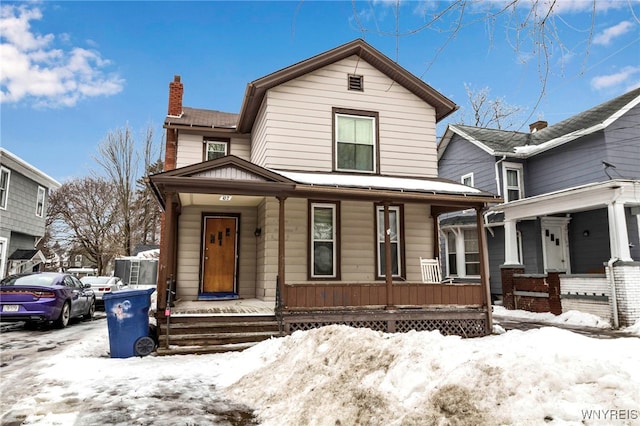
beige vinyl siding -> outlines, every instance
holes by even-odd
[[[176,166],[178,168],[202,162],[204,153],[204,141],[205,137],[201,134],[195,134],[180,132],[178,140]],[[231,138],[230,143],[230,150],[229,154],[234,155],[246,160],[250,159],[250,138]]]
[[[178,292],[177,297],[186,300],[196,300],[200,286],[200,267],[202,224],[202,213],[240,213],[239,232],[239,251],[238,286],[239,296],[245,298],[256,298],[255,284],[256,278],[256,238],[254,234],[257,221],[257,209],[253,207],[194,206],[183,207],[178,224],[180,231],[178,239],[177,268]]]
[[[203,158],[203,139],[202,135],[190,134],[180,132],[178,138],[177,149],[176,168],[178,168],[202,162]]]
[[[405,230],[405,251],[406,277],[407,281],[421,282],[422,278],[420,267],[420,257],[427,258],[434,258],[433,247],[433,219],[430,214],[430,206],[425,204],[405,204],[404,208]]]
[[[379,133],[381,173],[388,174],[432,177],[437,176],[436,153],[435,112],[433,108],[367,63],[353,56],[273,88],[266,95],[263,106],[254,126],[252,159],[259,165],[270,168],[309,171],[332,171],[332,107],[372,111],[379,112]],[[347,76],[351,73],[364,75],[364,92],[347,90]]]

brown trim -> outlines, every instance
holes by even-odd
[[[380,145],[379,122],[379,113],[375,111],[360,110],[336,107],[332,107],[332,171],[351,174],[352,173],[368,175],[381,175],[380,164]],[[374,147],[375,161],[373,172],[344,170],[342,169],[338,170],[337,166],[336,139],[336,115],[338,114],[367,117],[371,117],[375,119],[374,134],[375,139]]]
[[[340,201],[332,200],[329,201],[325,200],[308,199],[307,220],[307,257],[307,279],[310,281],[341,281],[341,205]],[[313,263],[311,246],[312,240],[312,234],[313,230],[311,221],[312,215],[312,204],[331,204],[335,206],[336,223],[334,224],[335,230],[335,263],[335,277],[312,277],[312,267]]]
[[[231,138],[208,137],[206,135],[203,139],[203,147],[202,162],[211,161],[207,159],[207,146],[208,142],[226,143],[226,153],[223,157],[230,155],[231,151]]]
[[[215,212],[201,212],[201,229],[200,236],[201,238],[199,252],[199,272],[198,293],[203,293],[203,262],[205,239],[206,218],[228,217],[235,218],[237,223],[236,232],[236,246],[235,267],[234,292],[239,294],[240,272],[239,266],[240,262],[241,225],[241,213]]]
[[[278,291],[280,295],[280,306],[276,307],[287,307],[287,298],[284,292],[285,280],[285,246],[286,248],[285,239],[285,230],[286,218],[285,203],[286,197],[278,196],[279,206],[278,231],[278,274],[277,281]],[[276,304],[278,304],[278,300],[276,300]]]
[[[404,204],[393,204],[389,203],[389,208],[397,207],[399,211],[400,240],[399,249],[400,262],[399,266],[401,270],[400,275],[392,276],[395,278],[400,278],[406,281],[405,238],[405,224]],[[374,203],[374,217],[373,221],[374,227],[373,232],[374,230],[374,279],[379,281],[385,279],[387,277],[378,275],[378,242],[377,237],[378,223],[377,208],[385,206],[383,202]]]

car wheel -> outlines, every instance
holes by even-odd
[[[67,326],[69,322],[70,318],[70,304],[67,300],[67,302],[65,302],[63,306],[59,317],[55,322],[55,323],[58,328],[63,328]]]
[[[95,298],[92,298],[88,311],[84,316],[83,314],[83,319],[87,320],[91,320],[92,319],[96,309],[96,303]]]

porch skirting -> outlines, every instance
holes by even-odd
[[[484,336],[490,333],[488,325],[488,314],[485,309],[458,309],[447,306],[441,310],[432,308],[426,309],[418,308],[396,309],[384,309],[332,310],[328,309],[296,311],[290,310],[276,310],[276,314],[285,334],[289,334],[300,330],[307,330],[333,324],[341,324],[356,327],[368,328],[378,331],[390,333],[414,331],[429,331],[438,330],[444,335],[458,335],[464,337],[477,337]]]

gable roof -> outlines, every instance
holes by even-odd
[[[441,120],[456,110],[458,106],[433,88],[361,39],[357,39],[350,42],[255,80],[247,85],[238,123],[238,131],[243,132],[250,132],[266,92],[270,89],[291,80],[351,56],[356,55],[375,67],[390,78],[435,108],[436,112],[436,122]]]
[[[640,88],[638,88],[562,121],[556,124],[533,133],[491,129],[462,125],[449,125],[438,147],[438,159],[441,157],[454,134],[458,135],[492,155],[504,155],[516,157],[526,157],[534,155],[600,130],[604,129],[634,107],[640,103]]]

